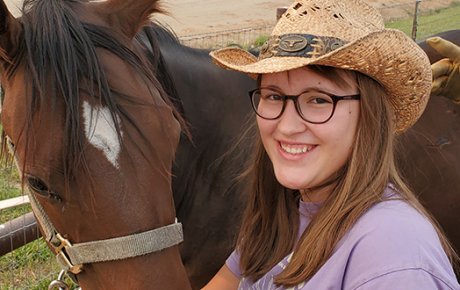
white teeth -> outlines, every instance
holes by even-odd
[[[300,154],[308,152],[314,147],[312,146],[305,145],[303,146],[297,145],[294,147],[290,145],[281,144],[281,148],[286,152],[292,154]]]

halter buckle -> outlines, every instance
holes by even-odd
[[[75,274],[75,275],[81,272],[82,270],[83,265],[73,265],[69,257],[65,251],[67,247],[72,247],[72,245],[69,240],[68,240],[63,237],[58,233],[57,232],[56,237],[60,242],[60,244],[56,246],[55,247],[56,254],[56,258],[61,267],[71,273]]]

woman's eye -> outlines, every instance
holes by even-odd
[[[316,104],[326,104],[331,103],[329,99],[324,98],[320,97],[315,97],[313,98],[312,98],[310,102]]]
[[[333,101],[330,96],[324,94],[318,93],[312,92],[314,93],[310,93],[304,94],[301,96],[302,103],[305,103],[313,105],[326,104],[331,104]]]
[[[264,99],[272,101],[281,101],[283,100],[282,96],[275,94],[269,94],[271,95],[266,95],[268,96],[264,97]]]

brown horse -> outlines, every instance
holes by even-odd
[[[425,111],[418,122],[409,130],[399,138],[399,157],[403,174],[406,178],[423,203],[441,225],[457,252],[460,253],[460,186],[459,182],[460,174],[460,105],[455,103],[448,99],[441,96],[432,96]],[[460,46],[460,30],[451,30],[434,35],[448,40]],[[424,49],[432,63],[444,58],[423,41],[418,44]],[[460,272],[457,272],[457,277],[460,282]]]
[[[177,248],[182,232],[177,222],[171,187],[171,168],[181,129],[180,120],[154,74],[153,66],[143,52],[142,46],[134,37],[153,12],[158,11],[158,0],[117,0],[103,1],[71,0],[25,0],[21,18],[16,19],[9,13],[4,1],[0,1],[0,33],[1,83],[3,90],[2,125],[23,176],[23,184],[29,188],[35,213],[51,249],[56,252],[62,266],[74,274],[83,289],[191,289]],[[62,287],[61,281],[56,281],[55,287]]]

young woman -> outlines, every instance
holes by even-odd
[[[375,10],[359,0],[298,0],[292,4],[277,24],[258,59],[240,49],[228,48],[210,53],[218,65],[258,77],[259,88],[249,93],[256,114],[259,136],[250,173],[252,180],[249,199],[235,250],[222,268],[204,289],[303,289],[388,289],[397,290],[460,289],[451,264],[458,258],[441,231],[398,174],[394,158],[394,140],[396,135],[413,125],[422,113],[429,96],[432,76],[429,61],[421,49],[401,32],[384,28],[382,18]]]

